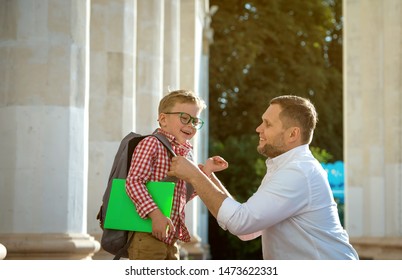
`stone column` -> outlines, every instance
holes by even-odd
[[[91,0],[91,28],[90,85],[89,118],[89,167],[88,224],[88,231],[99,240],[102,232],[96,218],[108,180],[113,161],[119,145],[124,136],[134,129],[135,97],[135,52],[136,32],[135,28],[136,6],[136,0],[112,0],[108,1],[98,0]],[[110,254],[102,250],[93,258],[102,259],[113,259]]]
[[[203,44],[203,30],[206,8],[203,1],[182,1],[180,8],[180,33],[181,37],[180,46],[180,84],[182,88],[194,90],[198,95],[206,101],[208,93],[204,91],[204,85],[200,84],[202,78],[203,83],[205,80],[201,77],[205,74],[202,70],[203,56],[202,50]],[[208,227],[208,212],[200,199],[197,197],[190,202],[186,208],[186,223],[192,236],[192,243],[182,245],[188,252],[189,258],[198,259],[202,259],[206,258],[208,253],[204,250],[202,242],[207,240],[207,234],[201,237],[200,234],[205,234]],[[207,154],[205,147],[200,145],[203,143],[207,145],[207,140],[203,134],[208,130],[207,124],[192,140],[194,148],[194,162],[205,162]],[[205,119],[208,113],[206,109],[201,115],[201,118]],[[201,139],[205,139],[204,143]]]
[[[163,48],[164,52],[163,67],[163,85],[162,89],[164,94],[166,94],[170,88],[171,91],[179,89],[180,85],[180,0],[165,0],[164,25],[164,41]]]
[[[164,25],[164,11],[165,1],[155,0],[137,0],[137,30],[136,75],[136,128],[138,133],[145,134],[153,132],[159,125],[157,121],[158,117],[158,104],[163,95],[167,90],[162,88],[163,84],[163,57],[164,35],[163,31]]]
[[[17,0],[1,2],[0,61],[0,132],[2,139],[0,143],[0,239],[7,249],[7,259],[89,259],[99,248],[99,243],[87,234],[87,204],[88,104],[88,37],[89,1],[32,1]]]
[[[2,260],[6,257],[7,253],[7,251],[5,247],[5,246],[0,243],[0,260]]]
[[[199,77],[199,93],[208,105],[208,106],[202,117],[205,123],[203,128],[199,131],[198,135],[200,140],[197,147],[199,153],[200,162],[204,162],[209,156],[208,146],[209,132],[208,130],[209,126],[209,55],[209,49],[210,45],[213,41],[213,32],[211,25],[212,17],[217,10],[217,6],[210,7],[208,0],[203,0],[203,6],[206,10],[200,10],[200,14],[199,18],[203,18],[202,27],[202,46]],[[210,258],[209,239],[209,211],[202,202],[200,202],[197,211],[198,222],[197,227],[197,232],[200,237],[203,250],[203,258]]]
[[[361,258],[372,259],[402,259],[402,106],[402,85],[400,81],[402,74],[402,54],[401,50],[402,32],[402,2],[398,0],[380,1],[354,0],[356,1],[344,1],[345,29],[344,59],[345,69],[344,73],[345,142],[346,228],[352,238],[351,239]]]

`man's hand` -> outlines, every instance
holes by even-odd
[[[166,174],[169,176],[174,176],[178,178],[182,179],[188,182],[190,182],[192,178],[196,177],[198,175],[202,174],[202,171],[191,161],[181,156],[177,156],[172,159],[171,167],[169,172]]]
[[[167,174],[170,176],[174,176],[184,180],[192,184],[194,188],[198,195],[204,203],[214,217],[216,218],[220,207],[225,199],[230,195],[222,185],[218,181],[213,179],[209,179],[206,174],[205,174],[191,161],[181,156],[177,156],[172,159],[171,169]],[[219,183],[217,186],[215,182]]]

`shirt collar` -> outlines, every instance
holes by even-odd
[[[178,147],[183,148],[186,150],[191,150],[193,147],[189,141],[187,141],[183,144],[179,143],[176,138],[176,137],[160,128],[158,128],[155,133],[158,133],[163,135],[166,136],[169,141],[173,144]]]
[[[296,147],[276,157],[272,158],[268,158],[266,161],[266,166],[269,167],[278,167],[283,165],[292,160],[297,155],[301,154],[310,153],[309,146],[308,144],[304,144]]]

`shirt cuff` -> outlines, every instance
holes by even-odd
[[[229,221],[233,216],[236,211],[241,205],[240,203],[236,201],[229,197],[227,197],[223,202],[220,208],[219,209],[217,217],[217,221],[219,225],[222,229],[227,230],[227,225]]]
[[[143,203],[139,208],[138,206],[137,211],[140,217],[144,219],[146,219],[149,213],[155,210],[156,209],[158,209],[158,206],[152,201],[151,201],[147,203]]]

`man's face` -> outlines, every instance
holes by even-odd
[[[286,130],[283,126],[283,124],[279,117],[282,108],[277,104],[270,105],[262,116],[262,122],[256,129],[256,131],[259,135],[259,143],[257,147],[257,151],[261,154],[269,158],[273,158],[280,155],[288,150],[286,144]]]

